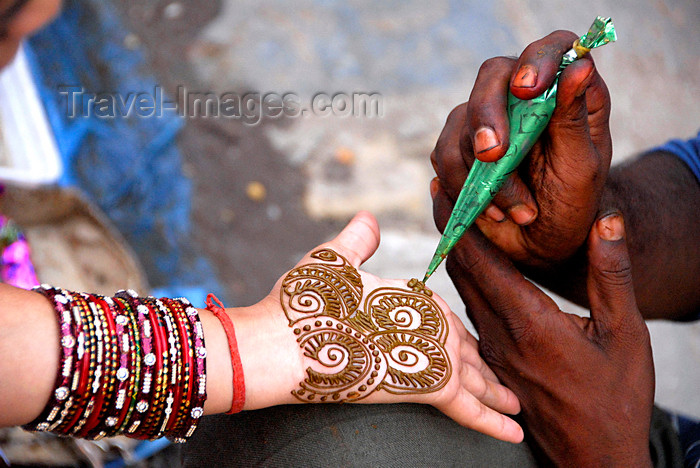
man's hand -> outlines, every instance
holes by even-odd
[[[520,405],[513,392],[504,387],[478,354],[477,342],[441,298],[428,292],[421,284],[408,287],[406,281],[382,279],[357,269],[374,253],[379,243],[379,230],[376,220],[369,213],[359,213],[334,240],[313,249],[289,272],[284,275],[265,299],[252,307],[234,310],[231,315],[235,325],[246,381],[246,410],[288,403],[389,403],[412,402],[433,405],[460,424],[505,441],[521,442],[524,433],[517,423],[502,413],[514,414],[520,412]]]
[[[477,222],[481,231],[513,260],[533,267],[547,267],[571,257],[583,243],[599,209],[601,195],[610,164],[612,148],[608,123],[610,108],[608,91],[589,54],[566,68],[559,79],[556,109],[547,128],[517,172],[512,175]],[[469,100],[452,111],[430,158],[438,176],[430,186],[435,201],[434,214],[438,225],[444,226],[475,157],[483,161],[495,161],[504,155],[508,147],[509,129],[506,108],[508,89],[520,99],[530,99],[539,95],[552,83],[562,57],[577,37],[573,32],[557,31],[527,47],[518,60],[502,57],[490,59],[482,65]]]
[[[539,451],[538,455],[559,466],[650,466],[648,443],[654,391],[654,371],[648,331],[635,303],[629,260],[624,237],[624,224],[618,212],[596,221],[588,237],[588,274],[587,283],[591,312],[590,319],[562,312],[550,298],[522,276],[507,259],[474,229],[470,229],[448,258],[448,271],[467,307],[467,311],[479,333],[481,355],[505,385],[512,389],[521,401],[527,429]]]

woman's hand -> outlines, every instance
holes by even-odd
[[[379,230],[375,219],[369,213],[359,213],[334,240],[315,248],[277,282],[271,293],[261,302],[249,308],[229,310],[235,325],[246,381],[246,410],[279,404],[332,402],[385,403],[411,402],[431,404],[462,425],[506,441],[520,442],[524,435],[518,424],[501,413],[515,414],[521,409],[514,393],[502,386],[478,354],[477,342],[444,302],[416,281],[409,288],[406,281],[382,279],[356,269],[374,253],[379,243]]]

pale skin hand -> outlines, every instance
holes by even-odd
[[[522,428],[511,419],[501,413],[516,414],[520,409],[518,400],[512,392],[501,385],[495,376],[478,354],[477,342],[440,297],[432,296],[445,315],[449,330],[445,345],[452,367],[451,378],[436,392],[395,395],[379,389],[362,399],[357,403],[387,403],[410,402],[431,404],[460,424],[506,441],[519,442],[523,439]],[[283,276],[264,300],[250,308],[231,310],[231,316],[235,324],[245,374],[247,398],[245,409],[255,409],[279,404],[300,403],[292,394],[306,377],[306,370],[313,362],[304,356],[280,303],[280,292]],[[369,213],[359,213],[335,239],[314,249],[299,262],[297,266],[323,262],[309,256],[313,252],[328,248],[346,258],[353,267],[358,267],[374,253],[379,243],[379,230],[375,219]],[[365,272],[360,272],[365,295],[379,288],[401,288],[407,291],[406,281],[382,279]],[[226,410],[230,402],[230,397],[219,410]]]
[[[0,284],[0,355],[4,357],[0,363],[0,426],[20,425],[32,421],[42,410],[52,391],[58,365],[59,335],[55,313],[47,300],[39,294]],[[434,392],[393,394],[377,389],[358,402],[363,403],[388,403],[411,402],[431,404],[460,424],[506,441],[519,442],[524,438],[520,425],[501,413],[515,414],[520,411],[519,401],[511,391],[502,386],[478,354],[477,343],[441,298],[432,297],[442,311],[448,330],[443,343],[451,364],[451,372],[441,387]],[[292,393],[305,378],[310,363],[298,343],[280,302],[282,279],[267,297],[254,306],[226,309],[234,324],[245,377],[246,397],[245,410],[258,409],[281,404],[301,403]],[[204,408],[207,414],[226,412],[231,406],[233,388],[231,363],[226,336],[217,318],[208,310],[199,310],[207,348],[208,399]],[[345,257],[352,266],[357,267],[374,253],[379,243],[379,230],[375,219],[367,213],[360,213],[334,240],[315,249],[328,248]],[[401,288],[409,292],[405,281],[380,279],[370,274],[359,272],[367,294],[378,288]],[[299,264],[322,263],[306,255]]]

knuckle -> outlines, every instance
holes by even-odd
[[[454,255],[449,255],[446,267],[448,274],[451,278],[478,270],[484,263],[486,261],[484,257],[476,252],[472,252],[468,255],[465,255],[461,249],[454,249]]]
[[[507,64],[510,68],[510,65],[513,61],[513,59],[501,56],[490,58],[483,62],[479,70],[478,74],[487,74],[497,70],[501,70]]]
[[[453,108],[448,115],[447,120],[448,124],[449,123],[456,120],[463,120],[468,102],[460,104]]]
[[[569,49],[574,40],[580,38],[577,34],[573,32],[568,30],[564,30],[560,29],[554,31],[541,40],[550,43],[554,43],[555,49],[559,49],[559,53],[564,52]]]
[[[439,166],[437,158],[437,149],[436,149],[431,152],[430,157],[430,161],[435,173],[437,173],[439,169]]]
[[[627,258],[610,259],[608,264],[600,268],[600,274],[608,284],[615,286],[632,286],[632,272],[630,260]]]

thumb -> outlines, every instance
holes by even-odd
[[[589,262],[587,284],[592,317],[594,321],[608,330],[614,329],[623,324],[640,317],[635,300],[632,277],[631,264],[626,245],[624,222],[622,216],[618,211],[606,215],[595,222],[589,235],[588,252],[588,258]]]
[[[378,223],[372,214],[366,211],[362,211],[357,214],[335,238],[323,246],[334,250],[339,254],[345,257],[353,266],[358,267],[372,256],[378,247],[380,240],[380,233]]]

